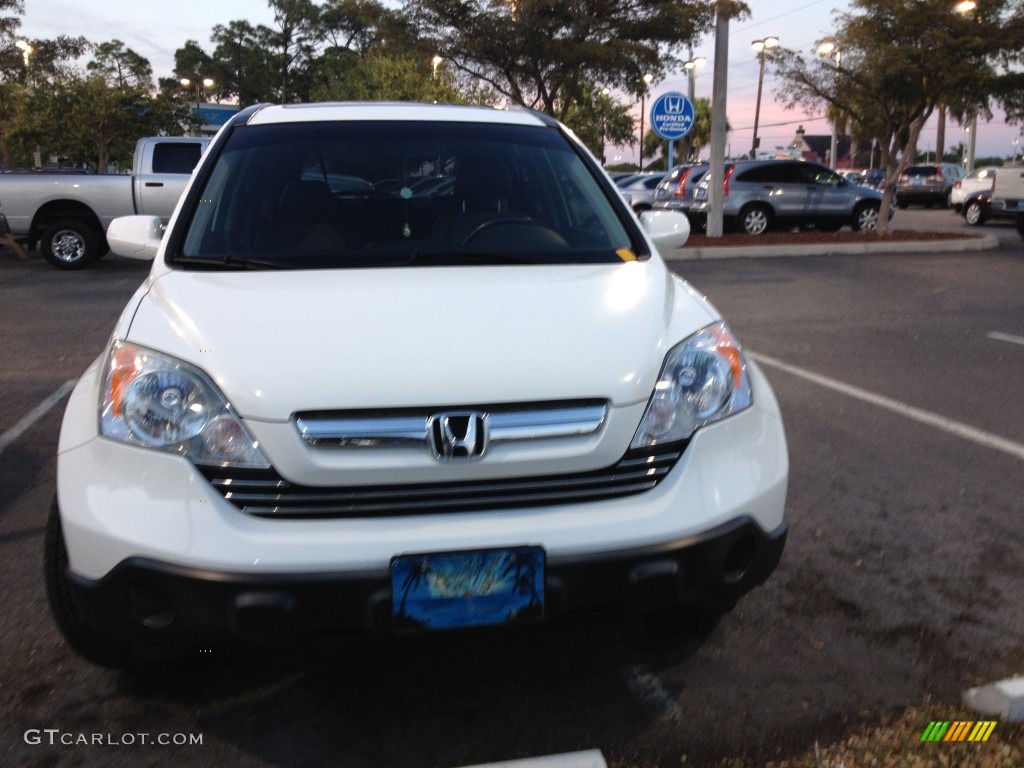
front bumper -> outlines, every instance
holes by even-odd
[[[656,486],[634,495],[512,508],[498,504],[474,510],[426,515],[316,519],[268,519],[243,512],[217,493],[195,466],[175,455],[133,447],[95,436],[95,387],[86,375],[72,395],[64,420],[57,470],[58,500],[75,599],[83,616],[112,635],[150,649],[235,640],[269,639],[330,632],[388,631],[390,625],[390,559],[401,554],[537,546],[546,551],[547,616],[613,612],[683,601],[722,611],[767,577],[778,563],[784,544],[788,456],[778,404],[757,365],[750,363],[753,407],[697,432],[676,464]]]
[[[171,653],[223,644],[280,642],[318,635],[393,631],[388,571],[356,575],[324,573],[263,575],[211,571],[133,557],[98,581],[72,576],[72,592],[78,610],[113,636],[145,649],[147,654]],[[768,533],[746,517],[699,536],[658,546],[593,555],[549,559],[546,570],[545,620],[572,616],[609,615],[679,604],[715,611],[729,610],[747,591],[764,582],[780,561],[787,534],[785,523]]]

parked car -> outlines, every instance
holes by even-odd
[[[869,169],[864,171],[864,178],[862,185],[879,191],[884,193],[887,172],[883,169]]]
[[[951,205],[958,212],[962,212],[965,201],[976,193],[984,191],[991,192],[994,186],[997,169],[996,167],[983,167],[975,170],[954,183],[951,192]]]
[[[689,232],[686,217],[668,211],[632,213],[586,147],[551,117],[527,110],[377,103],[249,107],[231,118],[202,158],[164,235],[158,217],[134,216],[113,221],[107,235],[115,254],[153,260],[150,275],[123,312],[106,347],[75,386],[64,416],[57,454],[56,496],[47,525],[45,570],[49,605],[66,640],[87,658],[116,667],[159,655],[341,632],[413,633],[669,607],[724,611],[771,574],[784,550],[788,452],[779,408],[768,382],[710,303],[668,269],[658,250],[681,247]],[[436,194],[413,195],[414,185],[443,171],[453,184]],[[365,179],[367,190],[331,195],[328,178]],[[377,191],[373,182],[398,178],[398,193]]]
[[[705,163],[677,165],[665,176],[655,189],[653,208],[679,211],[688,215],[693,204],[695,191],[699,182],[707,172],[709,165]],[[696,222],[691,221],[691,226],[696,226]]]
[[[872,230],[877,226],[882,196],[877,191],[853,184],[834,171],[816,163],[800,160],[747,160],[726,164],[724,176],[724,204],[723,213],[726,225],[748,234],[758,235],[776,227],[804,226],[834,232],[846,224],[854,230]],[[691,213],[703,226],[707,216],[709,186],[713,181],[708,173],[698,185]]]
[[[942,164],[911,165],[903,171],[897,183],[895,192],[897,207],[904,209],[912,204],[920,204],[927,208],[937,205],[948,208],[952,205],[951,198],[953,186],[963,175],[963,169],[955,164]]]
[[[655,190],[665,175],[662,171],[653,173],[642,173],[627,177],[616,182],[616,186],[620,189],[622,194],[632,209],[636,212],[652,209],[654,200]]]
[[[841,175],[849,182],[858,185],[864,185],[866,180],[865,174],[859,171],[853,170],[843,171]]]
[[[992,190],[987,190],[972,193],[961,206],[961,212],[967,224],[972,225],[981,225],[993,220],[999,220],[1014,221],[1020,211],[1016,206],[1008,207],[1005,200],[994,198]]]

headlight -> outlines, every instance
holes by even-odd
[[[706,328],[677,345],[667,354],[657,384],[630,448],[639,448],[681,441],[691,436],[696,429],[748,408],[751,403],[751,391],[743,357],[738,343],[723,322]]]
[[[270,466],[257,444],[216,387],[202,371],[166,355],[120,341],[114,341],[106,365],[100,415],[100,433],[105,437],[133,445],[179,454],[193,463],[265,468]]]

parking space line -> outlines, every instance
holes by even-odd
[[[987,337],[994,340],[1003,341],[1017,344],[1024,345],[1024,337],[998,332],[992,332],[987,334]]]
[[[8,430],[0,436],[0,454],[6,449],[36,422],[41,418],[57,403],[71,392],[77,381],[73,379],[67,381]]]
[[[975,428],[965,424],[916,407],[839,381],[758,353],[747,352],[751,358],[764,365],[778,369],[824,387],[887,410],[986,447],[1001,451],[1024,461],[1024,444],[1019,443]]]

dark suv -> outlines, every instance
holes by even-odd
[[[897,206],[902,210],[912,204],[923,204],[927,209],[937,205],[946,208],[951,207],[951,194],[954,183],[964,176],[962,169],[956,164],[945,163],[908,166],[900,176],[895,190]]]
[[[726,163],[724,177],[724,216],[726,224],[748,234],[758,235],[778,226],[803,226],[825,231],[836,231],[846,224],[854,230],[873,230],[877,225],[882,196],[879,192],[850,182],[835,172],[818,164],[801,160],[753,160]],[[712,181],[709,174],[698,184],[690,213],[700,227],[706,222],[708,207],[708,187]]]

